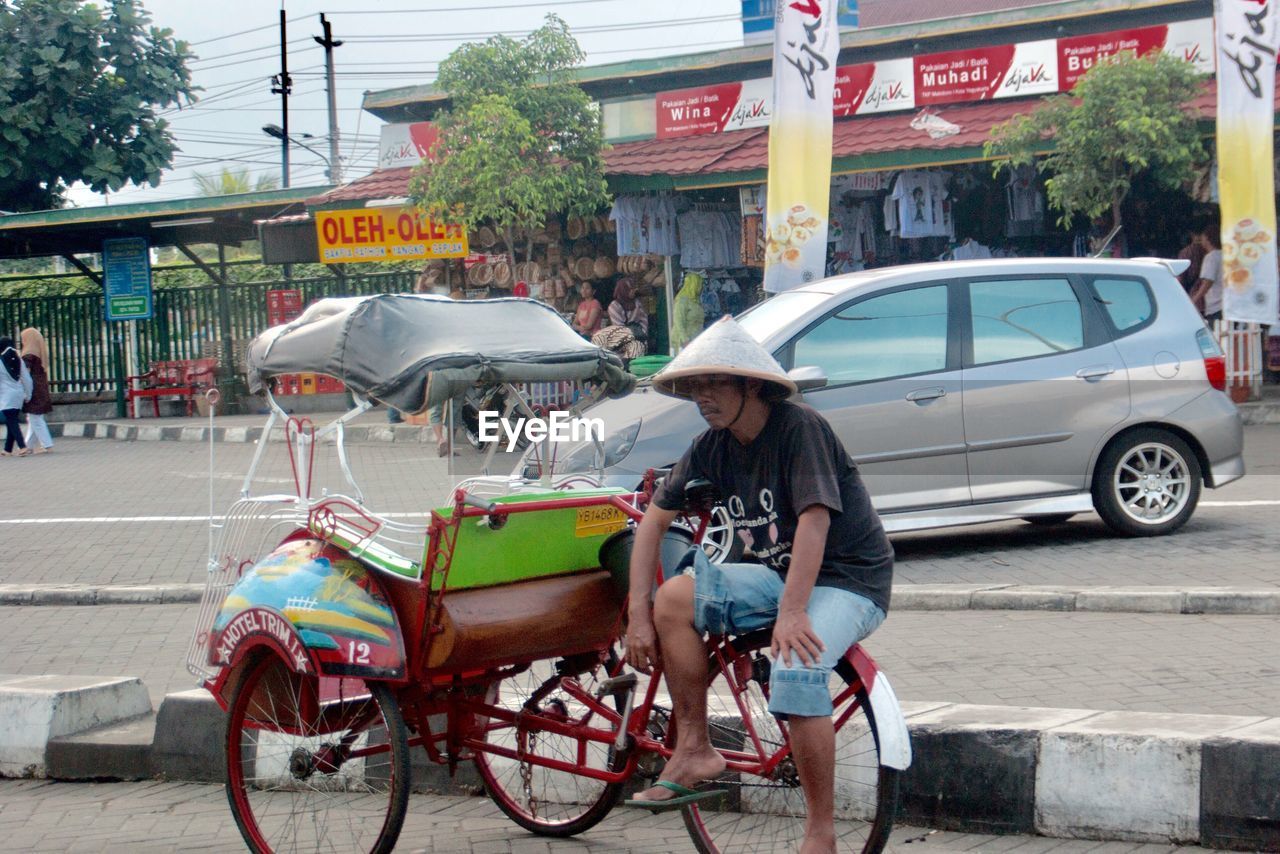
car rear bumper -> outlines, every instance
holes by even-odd
[[[1195,438],[1203,450],[1206,463],[1204,475],[1206,486],[1217,488],[1240,478],[1246,473],[1243,455],[1244,434],[1242,421],[1238,409],[1225,394],[1217,391],[1207,391],[1174,412],[1169,419]]]

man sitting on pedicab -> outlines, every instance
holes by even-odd
[[[661,660],[672,700],[678,739],[658,782],[628,803],[653,809],[670,807],[722,793],[697,785],[721,775],[726,761],[711,746],[707,721],[705,633],[737,635],[773,624],[769,711],[789,723],[792,747],[806,801],[805,853],[835,851],[833,805],[835,744],[829,678],[842,654],[881,625],[888,608],[894,555],[856,467],[827,421],[811,407],[786,400],[798,389],[775,359],[730,317],[709,327],[653,379],[657,391],[693,401],[708,424],[657,491],[638,528],[631,559],[627,662],[645,673]],[[695,547],[658,589],[650,610],[651,591],[663,536],[683,505],[686,484],[702,478],[717,486],[736,530],[760,563],[713,564]]]

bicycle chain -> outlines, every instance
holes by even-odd
[[[530,816],[534,819],[538,818],[537,810],[538,802],[533,793],[531,766],[526,757],[520,764],[520,775],[522,780],[526,802]],[[536,735],[531,733],[528,737],[528,746],[526,750],[526,754],[536,748]]]

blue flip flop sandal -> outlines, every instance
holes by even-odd
[[[656,814],[662,812],[680,808],[688,804],[715,797],[722,797],[728,794],[725,789],[694,789],[666,780],[658,780],[656,785],[665,788],[674,793],[676,797],[659,801],[629,800],[624,801],[625,806],[636,807],[646,809]]]

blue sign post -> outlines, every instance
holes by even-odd
[[[144,238],[119,238],[103,240],[103,271],[106,321],[116,321],[150,319],[153,313],[152,284],[148,241]]]

